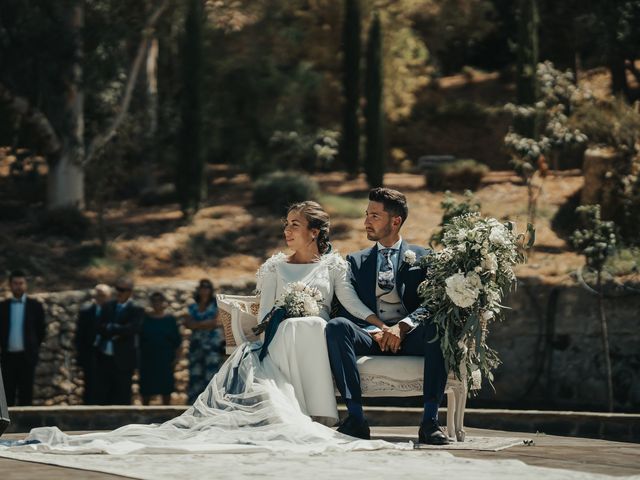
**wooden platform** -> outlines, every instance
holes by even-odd
[[[591,439],[529,434],[467,428],[467,434],[473,436],[495,436],[518,437],[533,440],[534,445],[528,446],[524,445],[512,447],[498,452],[449,450],[453,455],[466,458],[481,459],[510,459],[519,460],[530,465],[561,469],[578,472],[587,472],[618,476],[640,475],[640,444],[605,441]],[[4,480],[24,480],[38,478],[93,479],[107,479],[126,478],[118,476],[0,458],[0,477]],[[373,427],[372,431],[373,437],[392,441],[405,441],[417,437],[417,429],[409,427]],[[24,438],[24,434],[8,434],[1,438],[14,439]]]

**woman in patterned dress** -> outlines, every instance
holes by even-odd
[[[188,306],[188,314],[184,325],[192,331],[189,352],[189,383],[188,392],[189,404],[193,403],[198,396],[206,387],[217,372],[224,359],[224,337],[218,321],[218,308],[215,298],[213,283],[207,279],[202,279],[199,284],[194,294],[195,303]]]

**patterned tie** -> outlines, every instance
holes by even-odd
[[[394,273],[394,267],[391,258],[394,249],[389,248],[387,249],[382,249],[379,253],[383,256],[383,260],[378,273],[378,285],[382,290],[387,291],[391,291],[394,287],[395,282]]]

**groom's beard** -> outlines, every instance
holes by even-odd
[[[367,239],[371,241],[377,241],[391,234],[391,225],[386,225],[386,226],[379,230],[367,230]]]

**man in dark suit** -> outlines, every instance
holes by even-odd
[[[111,289],[108,285],[102,284],[98,284],[94,289],[94,301],[88,306],[80,310],[76,329],[75,342],[77,357],[77,363],[83,369],[84,383],[84,389],[83,400],[85,405],[95,404],[95,366],[96,340],[98,321],[101,315],[103,307],[111,299]]]
[[[420,283],[425,279],[426,271],[420,264],[421,258],[429,253],[427,249],[406,243],[400,236],[400,230],[409,213],[405,196],[397,191],[385,188],[377,188],[370,191],[369,202],[364,223],[369,240],[376,242],[372,247],[346,256],[351,268],[351,280],[360,299],[379,318],[367,317],[368,324],[352,317],[343,309],[339,312],[342,316],[329,321],[326,328],[326,336],[331,366],[336,385],[347,405],[349,416],[338,428],[340,432],[367,440],[370,436],[369,427],[363,412],[361,396],[360,378],[357,367],[357,355],[409,355],[424,356],[424,415],[419,431],[419,443],[448,444],[448,439],[438,425],[437,412],[443,397],[447,378],[443,357],[439,342],[427,342],[436,336],[435,326],[431,322],[421,323],[417,321],[428,318],[426,310],[421,307],[417,290]]]
[[[1,366],[8,406],[20,405],[27,406],[32,404],[35,370],[38,360],[40,346],[45,336],[45,316],[43,306],[39,301],[27,297],[27,284],[26,275],[21,271],[15,271],[10,274],[9,281],[12,297],[0,303],[0,356]]]
[[[131,297],[133,290],[133,281],[128,278],[121,278],[115,283],[116,299],[105,304],[103,308],[97,324],[95,376],[95,399],[97,404],[104,405],[130,405],[132,398],[132,375],[137,366],[138,346],[138,336],[141,330],[144,317],[144,310],[132,302]]]

